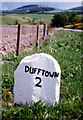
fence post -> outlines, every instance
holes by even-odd
[[[47,24],[47,35],[49,35],[49,28]]]
[[[38,37],[39,33],[39,26],[37,24],[37,32],[36,43],[36,47],[40,46],[39,45]]]
[[[43,41],[45,37],[46,25],[46,24],[44,24],[43,31]]]
[[[17,47],[16,54],[18,57],[19,53],[19,48],[20,36],[20,24],[18,24],[18,28],[17,39]]]

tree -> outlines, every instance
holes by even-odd
[[[72,12],[71,14],[70,12],[69,19],[69,23],[73,24],[77,21],[75,21],[76,19],[75,18],[77,14],[77,12]]]
[[[81,23],[82,21],[82,17],[80,15],[76,15],[74,18],[75,21],[73,22],[77,23]]]
[[[59,27],[63,27],[67,24],[68,20],[68,16],[66,14],[62,15],[58,14],[56,16],[55,14],[52,20],[51,25],[51,26],[56,27],[54,26]]]

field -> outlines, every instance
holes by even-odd
[[[17,47],[17,36],[18,26],[16,25],[3,25],[2,28],[2,47],[0,53],[5,54],[15,52]],[[37,30],[37,25],[20,25],[20,47],[19,45],[20,49],[22,49],[30,45],[31,45],[31,44],[36,42]],[[39,37],[38,35],[39,38],[43,36],[43,25],[39,25]]]
[[[41,19],[43,19],[46,23],[46,21],[51,22],[51,20],[53,16],[53,14],[12,14],[8,15],[2,16],[2,25],[4,25],[15,24],[15,20],[17,20],[21,23],[19,24],[30,24],[30,20],[36,19],[35,20],[37,21]],[[27,17],[30,19],[26,20],[28,19],[23,19],[23,17]],[[1,15],[0,18],[1,20]]]
[[[32,45],[28,47],[28,53],[25,48],[24,51],[25,52],[20,51],[20,55],[18,57],[14,54],[16,53],[9,54],[5,56],[2,56],[2,82],[1,80],[2,86],[2,120],[27,120],[44,120],[42,119],[51,120],[74,120],[74,119],[78,120],[82,120],[83,116],[82,115],[83,108],[82,99],[82,85],[81,66],[81,49],[82,49],[81,45],[81,41],[82,35],[80,32],[68,31],[58,30],[55,34],[47,36],[46,40],[43,42],[41,38],[40,41],[40,46],[38,50]],[[13,101],[14,101],[13,89],[14,85],[14,72],[16,69],[22,58],[23,58],[27,55],[31,55],[35,53],[39,53],[43,52],[51,55],[59,62],[61,69],[61,73],[60,92],[60,100],[58,105],[56,102],[54,106],[45,105],[40,101],[36,103],[29,105],[28,104],[21,106],[14,105]]]

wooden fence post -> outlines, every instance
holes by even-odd
[[[49,28],[47,24],[47,35],[49,35]]]
[[[17,47],[16,54],[18,57],[19,53],[19,48],[20,36],[20,24],[18,24],[18,28],[17,39]]]
[[[39,36],[38,38],[39,32],[39,26],[37,24],[37,31],[36,42],[36,47],[40,46],[39,45],[39,41],[38,40]]]
[[[43,31],[43,41],[45,37],[46,25],[46,24],[44,24]]]

